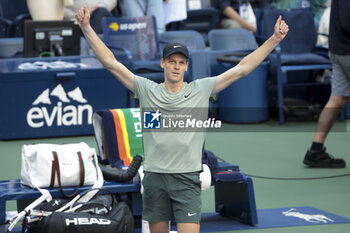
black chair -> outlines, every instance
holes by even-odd
[[[12,21],[9,20],[2,17],[0,17],[0,38],[9,37],[10,28],[12,24]]]
[[[268,38],[274,33],[274,26],[278,17],[281,15],[289,26],[289,32],[282,42],[278,45],[273,53],[269,56],[270,64],[270,70],[277,78],[277,95],[279,119],[279,123],[282,124],[285,122],[284,109],[284,94],[283,90],[285,86],[303,87],[319,85],[326,85],[323,83],[315,82],[314,77],[311,76],[308,81],[296,82],[292,80],[288,79],[288,73],[296,71],[311,71],[327,69],[331,69],[332,66],[328,58],[317,53],[316,42],[317,35],[314,24],[313,14],[311,10],[307,8],[301,9],[286,10],[272,9],[268,9],[264,11],[259,28],[261,29],[261,33],[260,37]]]
[[[202,9],[191,9],[187,11],[187,19],[183,21],[183,22],[180,27],[181,30],[193,30],[197,31],[202,34],[203,37],[206,43],[207,46],[208,44],[208,33],[210,30],[220,28],[221,15],[220,11],[215,8],[208,6],[210,4],[203,4],[202,2]]]
[[[4,18],[8,20],[12,21],[12,23],[9,29],[8,36],[11,37],[19,37],[23,36],[23,26],[24,20],[28,19],[32,19],[31,18],[28,7],[27,6],[27,2],[24,0],[0,0],[0,9],[1,11],[0,15]]]

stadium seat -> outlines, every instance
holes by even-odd
[[[209,40],[209,45],[212,50],[219,50],[230,49],[241,50],[256,49],[258,46],[256,42],[255,38],[252,32],[248,30],[244,29],[214,29],[209,32],[208,36]]]
[[[163,81],[163,71],[160,65],[161,53],[159,47],[158,35],[157,33],[155,20],[154,16],[144,16],[142,17],[130,18],[122,17],[118,18],[114,17],[107,17],[102,19],[103,33],[103,39],[105,43],[112,51],[118,60],[125,64],[133,73],[146,77],[158,83]]]
[[[267,64],[264,62],[248,75],[234,83],[219,93],[219,98],[218,102],[220,119],[223,121],[233,123],[244,123],[261,122],[268,119],[267,82]],[[212,75],[217,75],[236,65],[243,57],[250,53],[258,47],[253,33],[245,29],[214,29],[209,32],[209,42],[211,50],[210,55],[210,60]]]
[[[187,13],[187,19],[183,21],[183,22],[180,27],[181,30],[193,30],[197,31],[202,34],[203,37],[205,41],[206,45],[208,45],[208,32],[213,29],[216,29],[220,27],[221,15],[220,11],[213,7],[212,6],[210,0],[201,0],[200,8],[198,9],[189,7]]]
[[[270,56],[270,70],[277,78],[277,95],[279,118],[279,123],[282,124],[285,122],[284,109],[284,100],[283,87],[288,86],[305,86],[325,85],[325,83],[318,83],[313,80],[312,76],[309,81],[303,82],[291,82],[287,74],[293,71],[310,71],[326,69],[331,69],[332,66],[328,58],[318,54],[315,46],[317,35],[314,24],[313,14],[311,10],[307,8],[301,9],[284,10],[272,9],[264,10],[261,22],[261,37],[268,38],[273,34],[274,28],[277,18],[281,15],[289,26],[289,32],[285,39],[277,46],[275,50]]]
[[[0,38],[0,58],[5,58],[22,57],[23,55],[23,38],[21,37],[15,37],[11,38]]]
[[[192,30],[179,30],[177,31],[166,31],[162,33],[159,35],[160,41],[167,43],[172,43],[177,42],[186,45],[191,51],[194,50],[199,50],[204,49],[206,48],[205,44],[204,39],[200,33],[196,31]],[[161,45],[161,51],[164,46]]]

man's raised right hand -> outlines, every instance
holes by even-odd
[[[85,6],[76,13],[75,16],[77,20],[78,25],[82,28],[84,28],[84,27],[89,25],[90,23],[90,12],[87,6]]]

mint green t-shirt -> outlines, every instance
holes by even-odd
[[[197,131],[189,128],[165,129],[166,124],[170,125],[171,117],[172,115],[176,121],[180,116],[192,116],[192,118],[207,120],[208,116],[209,99],[212,94],[216,84],[216,77],[198,79],[189,83],[185,82],[183,87],[178,93],[171,93],[166,90],[163,83],[159,84],[145,78],[135,75],[135,90],[134,97],[139,99],[141,111],[141,121],[144,122],[144,112],[154,112],[159,111],[161,114],[161,119],[168,123],[163,125],[163,129],[143,130],[144,166],[145,171],[161,173],[182,173],[193,172],[202,170],[202,154],[205,137],[205,131],[201,130]]]

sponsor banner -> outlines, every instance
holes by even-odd
[[[78,58],[62,58],[58,60],[54,58],[30,59],[11,60],[0,62],[0,67],[2,67],[0,74],[0,104],[2,111],[0,118],[0,139],[32,138],[64,136],[83,135],[93,134],[92,119],[93,112],[100,109],[123,108],[127,107],[128,101],[128,91],[111,73],[104,69],[97,59],[90,57]]]
[[[92,120],[93,108],[84,97],[81,89],[77,87],[70,91],[66,91],[60,83],[55,88],[51,90],[48,88],[41,92],[37,98],[33,101],[32,106],[28,111],[26,116],[26,120],[29,127],[34,128],[50,127],[54,125],[59,127],[66,126],[71,126],[87,124],[90,125],[92,124]],[[51,99],[57,99],[57,102],[53,100]]]
[[[147,22],[143,22],[127,23],[123,23],[113,22],[109,24],[109,28],[114,31],[119,31],[117,30],[124,31],[133,31],[142,29],[146,29],[147,27]]]

